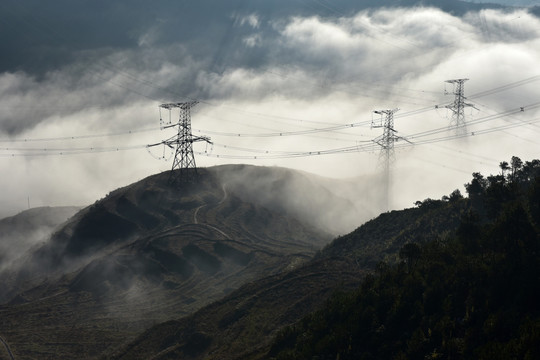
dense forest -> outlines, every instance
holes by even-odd
[[[523,162],[514,156],[510,162],[500,162],[500,174],[485,177],[479,173],[473,173],[473,179],[464,186],[469,197],[465,198],[457,190],[439,200],[427,199],[416,203],[419,211],[436,208],[460,208],[460,223],[456,231],[432,235],[427,239],[411,239],[400,249],[398,263],[380,262],[375,273],[367,276],[360,287],[354,291],[336,293],[327,301],[322,309],[305,317],[297,323],[281,330],[275,338],[268,357],[278,359],[540,359],[540,160]]]

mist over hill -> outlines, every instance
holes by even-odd
[[[159,148],[146,149],[169,135],[159,131],[158,104],[196,99],[200,103],[193,111],[193,130],[213,137],[214,149],[194,145],[199,166],[212,166],[232,162],[282,166],[333,177],[350,178],[376,174],[378,130],[369,128],[373,110],[401,108],[395,128],[402,136],[420,134],[446,126],[449,114],[443,106],[451,101],[442,90],[446,79],[467,78],[466,94],[482,94],[482,118],[525,107],[519,118],[526,123],[536,118],[536,93],[539,21],[533,9],[506,8],[500,5],[478,4],[450,0],[416,1],[228,1],[206,0],[196,3],[161,1],[61,1],[48,3],[32,0],[0,3],[0,36],[5,50],[0,62],[0,140],[8,142],[1,148],[2,167],[12,175],[1,178],[4,191],[0,217],[21,211],[29,194],[40,205],[88,204],[115,188],[170,167],[154,158],[165,156]],[[403,147],[395,174],[409,191],[401,193],[392,208],[408,207],[417,197],[413,175],[435,166],[432,174],[440,176],[425,187],[433,194],[447,191],[454,181],[462,183],[480,158],[486,167],[507,148],[516,148],[516,135],[534,141],[528,129],[519,134],[520,126],[513,124],[511,137],[493,130],[493,135],[471,139],[465,146],[450,145],[451,151],[425,151],[426,146]],[[469,130],[477,134],[504,126],[504,118],[494,121],[475,123]],[[229,136],[233,133],[274,137]],[[531,156],[525,147],[519,147],[523,157]],[[332,155],[317,156],[319,150],[329,150]],[[452,141],[451,136],[440,139],[434,135],[433,141]],[[345,124],[362,124],[343,129]]]
[[[22,267],[13,267],[0,273],[3,299],[0,333],[18,358],[82,358],[141,359],[191,358],[196,359],[260,359],[275,356],[285,358],[298,349],[296,331],[309,333],[309,341],[323,341],[307,327],[322,313],[312,313],[341,301],[341,294],[356,294],[360,287],[370,286],[373,274],[410,274],[415,249],[430,249],[431,244],[455,244],[450,240],[457,236],[461,242],[479,233],[469,226],[475,211],[479,217],[474,226],[499,226],[510,219],[509,205],[522,205],[529,235],[533,234],[538,210],[538,161],[524,162],[514,157],[510,165],[501,163],[502,175],[483,176],[476,172],[465,187],[470,198],[464,198],[458,190],[439,200],[427,199],[417,202],[415,208],[384,213],[331,242],[332,234],[323,230],[343,214],[353,211],[359,219],[366,214],[344,194],[351,189],[342,183],[287,169],[239,165],[200,169],[198,182],[171,186],[168,171],[116,190],[73,216],[42,245],[29,251],[21,260]],[[506,246],[514,241],[510,233],[502,233]],[[444,257],[461,250],[443,250]],[[332,341],[324,352],[335,352]],[[351,226],[347,218],[337,228]],[[466,251],[483,248],[474,245]]]
[[[321,306],[336,290],[349,291],[360,285],[366,275],[375,271],[381,262],[398,263],[400,250],[407,242],[423,242],[442,233],[453,233],[459,225],[460,215],[467,205],[465,199],[458,197],[449,201],[441,201],[432,206],[425,206],[381,214],[350,233],[335,239],[303,266],[249,283],[220,300],[205,307],[190,316],[154,326],[142,334],[132,343],[115,351],[109,358],[114,359],[181,358],[204,359],[257,359],[268,358],[267,353],[278,330],[297,321]]]
[[[217,175],[230,191],[246,201],[255,203],[277,212],[284,213],[333,236],[348,233],[353,230],[360,224],[374,217],[384,209],[379,205],[385,190],[381,187],[374,185],[377,181],[377,176],[367,176],[348,180],[330,179],[300,171],[276,167],[263,167],[240,165],[214,167],[209,169]]]
[[[491,169],[512,148],[522,158],[535,156],[539,118],[540,8],[523,1],[395,0],[252,0],[150,1],[14,0],[0,2],[0,134],[1,188],[0,217],[23,210],[28,195],[39,205],[92,204],[74,214],[58,213],[42,218],[42,208],[0,222],[0,335],[21,359],[94,358],[222,358],[311,357],[302,351],[302,338],[312,341],[305,348],[323,348],[331,359],[349,354],[329,339],[312,333],[315,321],[329,328],[326,316],[311,315],[330,298],[338,304],[360,299],[351,294],[370,273],[382,277],[370,284],[385,287],[384,274],[397,279],[392,291],[403,293],[399,278],[423,285],[428,279],[411,274],[419,250],[425,257],[423,267],[452,278],[452,271],[440,270],[449,258],[484,278],[507,266],[507,254],[485,239],[494,238],[507,250],[514,239],[505,225],[526,226],[528,238],[513,241],[522,253],[537,254],[529,240],[537,236],[537,206],[520,193],[522,211],[510,211],[508,201],[524,183],[509,177],[531,163],[486,178],[476,175],[467,186],[468,200],[456,191],[442,199],[418,201],[415,208],[396,212],[423,198],[461,188],[472,171]],[[171,187],[168,170],[169,146],[149,147],[168,137],[160,103],[198,101],[193,113],[193,133],[212,137],[212,144],[194,143],[200,182]],[[465,337],[433,339],[434,327],[420,324],[404,342],[418,349],[462,351]],[[508,340],[500,330],[514,314],[495,314],[476,318],[487,336],[501,336],[494,349],[520,348],[531,339]],[[389,150],[373,112],[399,108],[392,130],[396,147]],[[403,310],[453,333],[474,310],[456,307],[447,322]],[[468,248],[460,231],[470,211],[480,214],[480,239]],[[456,103],[467,98],[466,128],[449,131],[448,123],[460,123],[450,103],[454,95]],[[388,186],[377,174],[383,156],[394,161]],[[448,79],[467,79],[465,97],[457,96]],[[389,323],[371,317],[371,332],[383,334]],[[429,258],[429,243],[435,239],[450,245]],[[340,286],[347,296],[330,297]],[[472,251],[491,249],[478,259]],[[486,306],[471,295],[476,308]],[[522,327],[536,334],[537,325]],[[383,206],[384,193],[393,200]],[[262,165],[222,165],[232,162]],[[522,215],[523,222],[507,222]],[[522,276],[532,283],[538,279]]]
[[[49,238],[57,227],[66,221],[80,209],[79,207],[42,207],[40,208],[33,208],[22,212],[16,215],[9,217],[0,220],[0,271],[8,267],[12,266],[17,259],[32,247],[44,242]]]
[[[169,183],[170,172],[158,174],[114,191],[104,198],[81,210],[60,227],[45,241],[29,250],[1,273],[1,294],[4,325],[0,330],[0,334],[10,339],[11,348],[21,358],[39,355],[48,358],[61,354],[65,358],[70,358],[81,352],[96,355],[129,339],[154,323],[187,315],[207,304],[217,300],[248,282],[300,266],[331,240],[335,231],[344,232],[355,222],[365,221],[372,213],[360,208],[342,195],[344,191],[352,191],[355,187],[342,187],[338,196],[331,191],[342,183],[287,169],[246,166],[222,166],[199,170],[198,182],[174,186]],[[61,347],[48,347],[43,340],[64,342]],[[73,335],[89,339],[81,345]],[[58,328],[53,333],[45,330],[52,327]]]
[[[267,356],[282,360],[322,356],[326,358],[355,359],[399,358],[518,359],[534,359],[540,357],[540,310],[539,306],[540,292],[540,160],[524,162],[513,156],[511,162],[500,162],[501,173],[485,177],[479,173],[473,173],[473,179],[465,185],[469,196],[466,210],[462,214],[457,231],[444,233],[419,243],[412,240],[400,249],[398,262],[380,264],[377,272],[367,278],[355,291],[337,293],[319,310],[280,332]],[[418,205],[426,211],[443,205],[440,200],[427,199]],[[464,202],[454,197],[454,202]]]
[[[521,162],[518,158],[512,158],[512,166],[501,164],[503,175],[483,176],[477,172],[466,186],[469,198],[464,198],[458,190],[439,199],[419,200],[414,208],[382,214],[351,233],[336,239],[304,266],[248,284],[219,301],[203,308],[191,316],[157,325],[144,332],[134,342],[117,350],[110,359],[165,359],[178,358],[201,359],[280,359],[341,358],[347,359],[406,358],[426,358],[431,355],[464,358],[499,359],[499,350],[508,359],[516,353],[534,358],[539,354],[537,345],[539,324],[538,305],[540,282],[538,275],[540,169],[540,161]]]
[[[149,235],[166,228],[197,221],[197,215],[203,215],[208,202],[222,206],[228,200],[241,201],[271,212],[281,214],[322,234],[327,238],[349,232],[361,223],[373,217],[377,210],[366,205],[376,203],[381,195],[378,191],[368,191],[371,182],[331,180],[301,172],[282,168],[271,168],[237,165],[201,169],[201,183],[176,191],[170,188],[166,181],[167,174],[156,175],[132,185],[111,192],[107,197],[84,209],[74,216],[47,241],[27,255],[29,264],[21,271],[21,275],[31,278],[36,274],[42,276],[71,270],[100,253],[122,245],[127,241]],[[316,250],[325,244],[319,240],[311,240],[309,246]],[[273,236],[280,236],[281,228],[275,228]],[[365,199],[361,202],[354,202],[350,199]],[[211,218],[211,221],[226,221],[218,218]],[[229,228],[232,224],[220,224]]]

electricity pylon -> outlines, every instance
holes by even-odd
[[[381,151],[379,155],[379,161],[383,168],[383,172],[384,202],[386,210],[389,210],[390,188],[390,171],[392,163],[395,161],[394,144],[398,140],[402,139],[409,142],[406,138],[395,135],[397,132],[394,128],[394,113],[400,110],[396,108],[391,110],[378,110],[373,112],[382,116],[379,124],[372,122],[372,128],[383,128],[383,134],[375,139],[373,141],[381,147]],[[384,117],[384,123],[383,120],[383,115]]]
[[[161,109],[165,109],[169,111],[169,116],[172,110],[178,108],[180,112],[177,124],[172,124],[170,120],[165,126],[160,116],[160,124],[162,129],[178,126],[178,131],[177,135],[154,145],[158,145],[163,144],[175,150],[175,154],[171,171],[170,180],[171,183],[176,183],[194,181],[197,177],[197,169],[192,146],[194,142],[204,141],[211,144],[210,138],[205,136],[193,136],[191,129],[191,108],[197,104],[197,101],[189,101],[191,102],[161,104],[159,107],[161,115]]]
[[[465,135],[467,132],[464,110],[465,107],[476,107],[472,104],[465,102],[466,98],[464,94],[464,82],[470,79],[462,79],[446,80],[445,82],[453,84],[454,89],[452,93],[455,95],[454,103],[445,106],[452,111],[452,117],[450,125],[450,128],[455,129],[456,135],[461,136]]]

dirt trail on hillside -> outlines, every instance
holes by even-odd
[[[195,212],[194,213],[193,220],[194,224],[199,224],[198,216],[201,209],[208,206],[208,204],[203,204],[196,208]],[[216,208],[222,204],[227,200],[228,196],[228,192],[227,192],[225,184],[223,184],[222,187],[223,194],[223,198],[213,207]],[[220,229],[214,226],[207,224],[200,224],[216,231],[222,235],[227,239],[231,239],[231,237],[226,233]]]
[[[8,344],[4,339],[4,338],[0,336],[0,342],[2,342],[8,354],[9,355],[11,360],[15,360],[15,359]]]

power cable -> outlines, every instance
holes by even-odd
[[[154,128],[144,128],[144,129],[121,131],[123,132],[108,133],[98,134],[78,135],[57,137],[37,138],[18,138],[10,139],[8,138],[0,139],[0,143],[28,142],[43,142],[56,141],[75,140],[96,138],[113,137],[134,134],[148,132],[152,132],[160,129]]]

